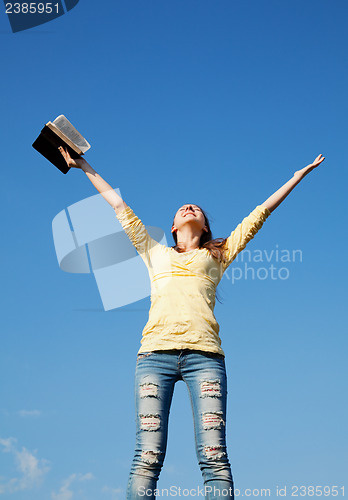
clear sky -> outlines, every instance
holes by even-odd
[[[0,10],[1,70],[1,261],[0,428],[0,498],[14,500],[123,500],[135,441],[133,383],[136,355],[150,304],[149,296],[125,307],[104,311],[94,275],[65,273],[58,266],[52,235],[52,220],[62,209],[97,193],[83,172],[75,169],[64,176],[30,146],[45,122],[63,113],[93,145],[85,158],[116,189],[145,224],[163,228],[172,246],[170,228],[175,211],[185,202],[200,204],[210,214],[214,237],[227,237],[240,221],[299,170],[321,153],[327,159],[303,180],[269,218],[244,253],[260,250],[264,260],[248,263],[259,275],[246,274],[243,261],[234,261],[218,288],[222,303],[215,306],[228,373],[228,452],[237,489],[268,488],[276,498],[276,487],[288,486],[287,496],[296,493],[295,486],[338,486],[338,498],[348,486],[347,427],[347,233],[346,229],[348,41],[347,25],[348,7],[344,0],[185,0],[139,0],[95,2],[82,0],[68,14],[40,27],[13,34],[3,5]],[[203,485],[194,449],[193,423],[186,385],[180,381],[176,386],[169,423],[168,450],[158,488],[196,488]],[[300,251],[290,263],[276,258],[282,252]],[[232,280],[232,269],[239,269],[241,278]],[[278,269],[271,278],[269,270],[271,263]]]

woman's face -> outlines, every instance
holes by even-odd
[[[172,227],[172,233],[177,230],[181,230],[181,229],[185,224],[189,224],[193,226],[197,229],[203,230],[207,230],[205,222],[205,218],[202,211],[197,205],[191,204],[186,204],[179,208],[176,214],[174,219],[174,223]]]

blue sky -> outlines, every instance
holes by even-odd
[[[347,5],[345,1],[201,0],[137,0],[100,3],[83,0],[65,16],[39,27],[13,35],[3,7],[0,13],[1,60],[2,216],[2,297],[0,369],[0,498],[18,500],[123,500],[134,446],[133,378],[137,351],[150,304],[149,297],[119,309],[104,311],[93,275],[64,273],[58,266],[52,235],[52,219],[63,209],[97,193],[82,171],[74,170],[63,176],[30,146],[44,123],[64,113],[93,145],[85,158],[116,189],[145,224],[163,228],[171,246],[170,228],[175,211],[185,202],[200,204],[211,216],[214,237],[226,237],[247,214],[320,153],[327,159],[304,179],[270,217],[247,249],[263,253],[263,262],[249,264],[259,271],[260,279],[243,274],[243,261],[234,262],[218,288],[223,303],[216,306],[228,377],[228,449],[236,488],[269,488],[274,497],[277,487],[306,485],[347,486],[347,423],[346,218],[347,48]],[[177,383],[171,411],[167,454],[158,487],[197,488],[202,482],[194,450],[193,423],[186,385]],[[287,279],[265,277],[270,264],[265,256],[274,250],[301,251],[302,259],[284,263],[271,258],[273,266],[286,268]],[[242,278],[232,281],[232,269],[241,268]]]

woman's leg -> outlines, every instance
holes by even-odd
[[[201,354],[193,351],[189,351],[180,357],[180,364],[182,376],[188,387],[193,413],[197,456],[204,481],[205,493],[205,498],[211,500],[224,498],[229,499],[234,499],[234,490],[233,479],[227,453],[225,432],[226,416],[227,381],[224,358],[208,354]]]
[[[177,362],[178,356],[175,354],[152,352],[139,354],[137,357],[135,380],[136,437],[135,451],[128,482],[126,500],[142,499],[151,500],[155,499],[154,491],[162,468],[166,450],[167,442],[168,420],[175,383],[178,379]]]

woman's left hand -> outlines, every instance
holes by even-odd
[[[311,171],[318,166],[324,161],[325,157],[324,157],[320,154],[314,161],[312,164],[310,164],[302,169],[295,172],[294,175],[294,176],[299,178],[301,179]]]

